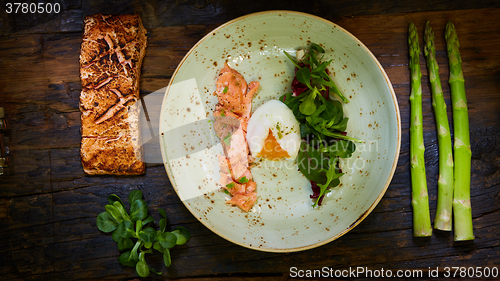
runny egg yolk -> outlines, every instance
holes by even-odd
[[[288,158],[290,157],[287,151],[283,150],[277,141],[272,132],[269,128],[269,133],[265,141],[264,140],[264,145],[261,151],[258,156],[269,160],[278,160],[284,158]]]

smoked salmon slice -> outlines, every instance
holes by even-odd
[[[221,174],[220,184],[233,197],[227,203],[237,206],[247,213],[252,208],[257,198],[256,185],[249,169],[249,163],[252,161],[246,139],[247,124],[251,114],[251,103],[253,97],[260,85],[259,81],[254,81],[248,84],[242,75],[225,63],[219,74],[216,84],[216,90],[214,94],[219,98],[214,112],[215,122],[214,128],[223,146],[224,155],[219,155],[220,176]]]

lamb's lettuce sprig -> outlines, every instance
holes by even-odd
[[[177,227],[171,232],[166,231],[167,221],[167,213],[162,209],[158,209],[163,218],[159,222],[160,229],[156,230],[152,227],[154,220],[148,213],[148,207],[140,190],[134,190],[129,193],[128,199],[130,206],[130,212],[128,213],[122,200],[117,195],[113,194],[108,196],[108,200],[109,204],[105,206],[106,211],[99,214],[96,221],[97,227],[102,231],[106,233],[110,233],[113,240],[117,243],[119,251],[123,252],[117,260],[123,265],[136,268],[137,274],[142,277],[148,277],[151,271],[161,276],[162,272],[156,272],[153,268],[149,267],[145,259],[146,253],[153,253],[153,249],[158,251],[163,254],[164,263],[168,268],[171,264],[170,249],[177,245],[185,244],[190,238],[190,233],[185,227]]]

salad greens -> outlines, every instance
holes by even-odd
[[[108,200],[109,204],[105,206],[105,212],[100,213],[97,217],[96,223],[99,230],[108,233],[112,233],[111,237],[117,243],[119,251],[123,252],[117,260],[123,265],[136,268],[137,274],[142,277],[148,277],[151,271],[161,276],[162,272],[156,272],[153,268],[149,267],[145,259],[146,253],[153,253],[153,249],[163,254],[164,263],[167,267],[171,265],[170,249],[177,245],[184,245],[190,238],[190,231],[183,227],[177,227],[171,232],[166,231],[167,219],[167,213],[162,209],[158,209],[163,218],[159,221],[160,230],[156,230],[151,226],[155,221],[148,213],[147,203],[143,200],[143,196],[141,190],[134,190],[129,193],[128,199],[130,206],[130,213],[127,213],[125,206],[121,199],[117,195],[113,194],[108,196]]]
[[[339,167],[339,158],[350,158],[356,147],[354,142],[363,142],[345,134],[348,118],[344,117],[343,110],[341,102],[330,97],[330,91],[341,99],[345,103],[349,102],[337,87],[329,75],[327,67],[333,60],[324,61],[317,55],[325,53],[324,49],[316,43],[311,43],[303,58],[297,60],[284,51],[284,53],[296,67],[296,71],[292,86],[292,92],[279,97],[292,111],[299,123],[302,141],[297,159],[300,171],[311,181],[313,192],[312,199],[316,199],[313,207],[320,205],[324,195],[330,191],[329,189],[340,184],[339,177],[343,175]]]

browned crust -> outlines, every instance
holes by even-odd
[[[138,15],[125,15],[115,16],[98,14],[84,18],[84,30],[80,55],[80,75],[82,86],[82,91],[80,96],[81,126],[82,138],[80,152],[84,171],[88,174],[136,175],[145,173],[145,166],[140,148],[139,115],[138,110],[140,72],[147,42],[146,31]]]
[[[82,138],[81,147],[81,158],[85,173],[92,175],[106,174],[121,175],[139,175],[145,173],[145,165],[141,158],[140,146],[138,146],[138,143],[133,141],[130,136],[124,135],[114,138],[88,137]]]

